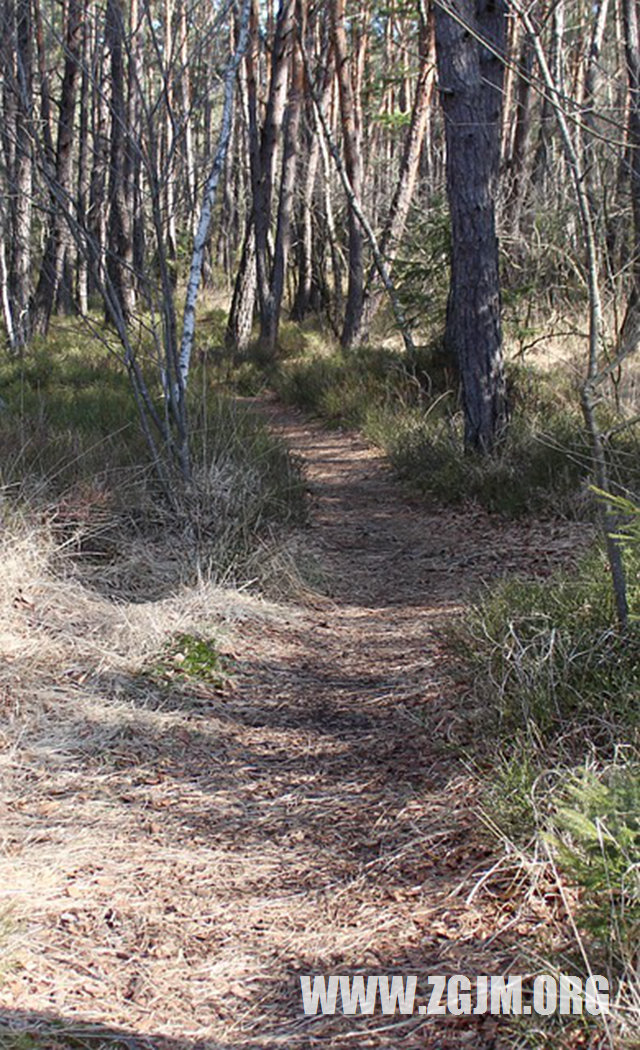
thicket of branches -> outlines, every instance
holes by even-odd
[[[502,361],[501,288],[519,289],[525,315],[559,300],[590,318],[582,399],[600,488],[608,488],[596,417],[600,390],[637,344],[640,294],[640,59],[637,0],[530,0],[446,0],[332,1],[130,0],[2,0],[0,286],[7,343],[16,354],[47,332],[53,313],[78,312],[111,343],[113,331],[132,381],[149,444],[166,489],[174,465],[187,480],[190,472],[186,389],[194,342],[196,300],[201,283],[226,287],[231,303],[225,342],[231,350],[245,352],[255,330],[263,354],[277,357],[281,319],[319,316],[347,349],[368,340],[386,298],[409,353],[430,323],[431,305],[414,282],[412,311],[395,286],[411,270],[407,234],[418,244],[420,223],[447,199],[451,270],[444,347],[459,372],[467,447],[490,454],[509,422]]]

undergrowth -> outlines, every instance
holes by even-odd
[[[108,348],[91,339],[77,321],[55,321],[50,338],[20,358],[5,358],[0,366],[0,437],[3,447],[0,481],[1,513],[6,524],[16,514],[48,522],[65,554],[75,553],[94,574],[105,576],[108,568],[115,591],[143,590],[154,574],[148,561],[135,567],[135,551],[144,545],[155,550],[157,564],[172,562],[173,585],[197,574],[231,582],[255,577],[255,553],[276,547],[289,526],[306,520],[304,487],[299,469],[284,445],[249,408],[233,398],[222,396],[214,383],[194,382],[190,393],[193,475],[191,483],[177,486],[178,507],[168,507],[157,487],[146,442],[141,432],[131,388],[120,360]],[[127,561],[138,578],[127,582]]]
[[[131,1036],[125,1033],[112,1032],[100,1026],[78,1025],[75,1032],[69,1024],[62,1021],[56,1022],[47,1017],[40,1024],[34,1023],[29,1027],[25,1027],[21,1030],[5,1027],[0,1021],[0,1047],[4,1050],[131,1050],[132,1042]]]
[[[368,349],[284,361],[271,379],[282,399],[324,419],[330,425],[357,428],[385,452],[398,475],[415,488],[452,504],[474,499],[488,510],[510,516],[541,513],[580,517],[593,513],[593,502],[588,493],[591,468],[590,451],[578,405],[580,400],[569,376],[560,369],[544,375],[520,364],[508,366],[509,399],[513,417],[505,438],[491,458],[463,451],[463,417],[457,400],[455,374],[444,353],[435,345],[418,349],[412,358],[394,350]],[[636,429],[617,428],[612,410],[603,409],[605,440],[613,479],[622,492],[640,493],[640,438]]]
[[[619,500],[616,509],[627,516],[619,532],[624,546],[631,617],[627,630],[616,625],[605,556],[594,552],[575,569],[545,581],[511,580],[499,585],[473,608],[453,638],[471,684],[470,720],[477,730],[475,757],[485,784],[484,817],[510,857],[518,856],[535,892],[543,869],[560,899],[565,931],[561,949],[557,940],[540,947],[547,966],[571,973],[601,973],[609,977],[613,998],[610,1036],[622,1045],[640,1021],[640,984],[638,977],[640,933],[640,526],[640,510]]]
[[[639,714],[636,704],[640,683],[640,630],[634,627],[624,634],[614,624],[611,588],[604,555],[598,552],[586,560],[579,570],[557,576],[551,581],[511,580],[498,586],[470,612],[463,635],[470,665],[476,676],[476,687],[488,702],[500,732],[530,732],[532,727],[545,741],[563,731],[569,721],[577,718],[592,736],[601,733],[603,742],[612,723],[634,724]],[[637,574],[640,564],[638,559],[630,560],[630,597],[638,609]]]
[[[166,644],[159,660],[153,670],[161,678],[171,680],[197,681],[221,689],[229,679],[230,673],[229,660],[222,655],[216,645],[215,640],[192,634],[179,634]]]

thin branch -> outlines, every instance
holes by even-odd
[[[401,332],[407,352],[411,354],[415,353],[415,346],[408,324],[374,232],[362,209],[361,205],[354,191],[336,145],[333,140],[328,124],[313,83],[308,58],[301,35],[299,33],[297,42],[301,53],[308,87],[318,119],[344,189],[350,207],[362,227],[371,247],[376,267],[390,299],[396,321]]]

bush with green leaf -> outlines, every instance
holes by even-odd
[[[599,771],[585,767],[575,771],[554,797],[554,808],[546,837],[560,868],[581,891],[579,918],[584,928],[606,956],[614,956],[618,963],[640,956],[640,767],[636,762],[618,763]]]

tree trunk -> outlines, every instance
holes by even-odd
[[[17,82],[16,61],[15,55],[17,50],[15,12],[14,0],[5,0],[1,7],[0,40],[2,67],[1,71],[2,91],[2,122],[0,122],[0,134],[2,143],[4,162],[4,169],[11,177],[15,166],[15,132],[17,97],[16,86]]]
[[[128,101],[127,107],[129,136],[126,152],[126,193],[130,215],[133,271],[132,280],[132,300],[138,294],[145,268],[145,229],[143,201],[143,166],[141,152],[137,144],[142,131],[144,98],[144,43],[139,0],[130,0],[130,27]]]
[[[302,62],[297,48],[292,48],[291,53],[291,84],[285,119],[283,152],[274,258],[268,298],[261,315],[261,342],[269,354],[273,355],[276,349],[290,243],[294,188],[298,161],[303,72]]]
[[[545,91],[543,100],[538,139],[531,177],[532,185],[542,187],[552,167],[551,160],[553,133],[553,128],[556,119],[552,102]],[[559,90],[564,92],[565,14],[564,0],[558,0],[553,6],[551,21],[551,72]]]
[[[225,336],[225,345],[230,350],[242,355],[248,349],[252,330],[257,288],[255,237],[252,220],[247,225],[240,263],[236,277],[233,296]]]
[[[500,154],[502,64],[499,57],[504,49],[506,14],[503,0],[460,0],[458,22],[438,6],[436,10],[436,40],[440,90],[444,114],[447,151],[447,188],[451,218],[451,278],[444,346],[456,357],[461,379],[465,424],[465,448],[490,453],[506,426],[507,414],[502,354],[498,244],[496,233],[495,212]]]
[[[380,241],[380,250],[391,272],[404,231],[416,184],[428,115],[432,100],[435,75],[435,46],[433,12],[430,8],[428,25],[421,24],[420,41],[420,66],[412,110],[411,121],[405,143],[398,179],[385,226]],[[368,330],[384,298],[385,292],[375,267],[370,272],[367,284],[364,312],[363,329]]]
[[[583,166],[591,211],[597,226],[602,210],[601,184],[596,146],[596,135],[601,130],[606,134],[606,128],[600,129],[596,113],[599,90],[602,78],[600,68],[601,54],[609,8],[609,0],[596,0],[593,9],[594,18],[584,70],[584,81],[582,103],[582,123],[580,127],[582,143]]]
[[[4,321],[8,343],[12,349],[15,345],[15,332],[9,292],[8,279],[8,269],[6,259],[4,221],[0,227],[0,298],[2,306],[2,316]]]
[[[132,270],[133,260],[130,211],[126,190],[126,179],[128,119],[124,90],[125,79],[124,66],[125,18],[123,0],[107,0],[106,19],[106,40],[110,53],[112,97],[111,102],[111,127],[108,192],[109,210],[106,271],[113,295],[118,304],[125,322],[129,319],[133,307],[132,290]]]
[[[176,209],[176,169],[175,100],[174,67],[175,59],[173,34],[174,0],[164,0],[164,38],[162,62],[162,73],[164,80],[165,110],[164,133],[164,153],[161,177],[164,187],[164,203],[165,239],[171,277],[174,285],[177,277],[176,268],[178,247],[177,242]]]
[[[313,105],[307,110],[307,128],[303,187],[299,202],[297,246],[297,288],[291,315],[293,320],[302,321],[311,309],[320,307],[321,294],[317,278],[317,269],[314,265],[316,257],[314,253],[314,202],[323,138],[322,129],[317,125]],[[326,65],[320,107],[325,114],[329,105],[335,74],[330,60]],[[329,206],[327,223],[332,220],[331,211]],[[312,33],[308,32],[309,41],[312,45]]]
[[[316,114],[317,127],[316,132],[320,145],[322,164],[322,190],[323,218],[330,250],[333,291],[332,297],[328,289],[326,294],[328,319],[337,338],[341,330],[341,319],[343,299],[343,280],[344,260],[339,246],[333,205],[331,175],[331,160],[318,115]]]
[[[208,241],[210,225],[219,182],[224,168],[232,130],[234,92],[237,72],[248,42],[251,0],[244,0],[237,42],[225,71],[224,80],[224,95],[221,126],[213,164],[205,188],[197,230],[195,235],[186,295],[178,371],[180,387],[179,395],[182,402],[186,390],[195,335],[195,313],[198,292],[201,280],[205,247]]]
[[[84,36],[80,99],[77,194],[77,209],[78,223],[82,229],[87,229],[90,181],[89,154],[90,81],[90,65],[92,42],[94,31],[93,19],[91,19]],[[80,250],[77,257],[76,291],[77,308],[82,315],[87,314],[89,298],[89,252]]]
[[[330,10],[332,38],[339,92],[342,130],[346,173],[355,198],[362,200],[363,174],[361,147],[361,139],[356,120],[356,106],[348,56],[347,37],[345,26],[345,0],[332,0]],[[348,288],[344,322],[341,335],[341,345],[347,349],[360,339],[364,298],[364,270],[363,231],[354,210],[350,206],[348,214],[349,255],[348,260]]]
[[[53,139],[49,85],[40,0],[33,0],[34,26],[38,60],[40,104],[40,112],[45,153],[45,159],[52,174],[55,169],[55,152]]]
[[[303,321],[311,307],[313,290],[313,206],[320,156],[320,143],[317,135],[310,135],[306,155],[306,165],[299,209],[297,247],[297,286],[295,299],[291,313],[292,320]]]
[[[72,191],[74,124],[78,75],[82,50],[84,16],[86,15],[86,0],[68,0],[65,39],[65,59],[60,101],[55,169],[51,190],[51,219],[37,286],[33,302],[32,323],[35,334],[46,335],[51,315],[63,277],[68,234],[63,212],[68,206],[69,197]]]
[[[94,89],[92,93],[91,122],[92,156],[87,217],[90,263],[88,277],[88,295],[97,290],[104,284],[107,234],[107,210],[104,205],[107,195],[107,173],[109,161],[109,142],[108,125],[109,113],[108,78],[106,64],[106,50],[103,38],[95,29],[91,61],[91,78]]]
[[[197,228],[197,211],[195,165],[193,138],[192,116],[191,112],[192,104],[191,78],[188,47],[189,41],[186,0],[180,0],[178,13],[179,19],[179,42],[180,70],[179,83],[181,110],[180,114],[182,126],[181,143],[181,150],[184,166],[186,194],[187,200],[187,212],[189,219],[189,227],[193,227],[195,232]]]
[[[512,236],[518,233],[528,183],[529,161],[529,149],[531,134],[532,93],[532,78],[534,62],[534,51],[529,35],[525,34],[521,44],[516,91],[516,109],[512,148],[507,160],[507,170],[510,183],[506,208],[506,215],[508,219]]]
[[[271,284],[268,247],[271,218],[275,156],[285,111],[294,11],[294,0],[281,0],[276,24],[267,107],[261,137],[258,132],[257,90],[253,55],[250,55],[248,78],[253,206],[253,216],[256,246],[257,284],[261,318],[268,316]],[[256,14],[254,10],[254,40],[257,33]]]
[[[628,344],[640,344],[640,5],[639,0],[623,0],[623,8],[626,64],[629,88],[628,143],[630,186],[633,220],[633,241],[632,248],[633,256],[632,283],[623,328],[623,339]]]
[[[12,190],[15,195],[15,203],[13,211],[13,237],[10,272],[10,286],[14,327],[14,347],[18,349],[24,347],[28,341],[30,333],[29,309],[30,305],[33,161],[31,148],[32,126],[30,115],[32,104],[32,31],[30,0],[17,0],[16,7],[17,73],[17,96],[15,114],[15,165]]]

